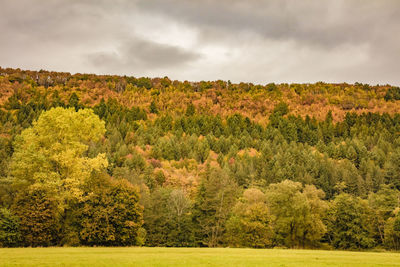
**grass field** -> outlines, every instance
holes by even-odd
[[[274,249],[264,250],[248,249],[214,248],[139,248],[135,247],[127,248],[88,248],[8,248],[0,249],[0,266],[93,266],[97,267],[104,266],[206,266],[226,266],[230,267],[241,266],[400,266],[400,254],[394,253],[356,252],[309,250],[290,250]]]

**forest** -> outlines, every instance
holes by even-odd
[[[80,74],[0,68],[0,247],[75,246],[110,246],[308,248],[355,250],[381,249],[400,250],[400,87],[387,85],[313,83],[309,84],[270,84],[235,83],[220,80],[195,82],[171,80],[167,77],[154,78],[108,75]]]

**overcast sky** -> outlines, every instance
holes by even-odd
[[[172,79],[196,81],[222,79],[237,82],[241,81],[265,84],[271,82],[357,82],[400,85],[400,0],[194,0],[96,0],[0,0],[0,66],[36,70],[43,69],[59,71],[158,77],[168,76]]]

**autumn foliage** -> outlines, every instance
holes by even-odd
[[[400,89],[389,85],[346,84],[331,84],[320,82],[313,84],[273,84],[259,85],[226,81],[175,81],[168,78],[155,78],[67,73],[0,68],[0,246],[98,246],[202,246],[320,248],[351,249],[400,249],[399,177],[400,169]]]

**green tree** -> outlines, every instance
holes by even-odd
[[[137,189],[125,180],[111,180],[108,176],[98,175],[90,183],[86,191],[88,192],[79,203],[75,215],[78,219],[79,237],[83,245],[122,246],[141,245],[143,241],[141,240],[140,231],[143,222],[142,218],[143,208],[139,203],[139,195]]]
[[[398,202],[400,197],[399,192],[395,189],[393,189],[386,185],[382,185],[381,189],[378,192],[369,194],[368,199],[369,206],[371,207],[371,218],[372,220],[374,233],[378,240],[380,244],[384,243],[385,224],[388,219],[392,216],[392,213],[399,204]]]
[[[225,231],[225,225],[231,210],[235,203],[239,192],[239,189],[235,182],[231,179],[225,170],[216,168],[209,167],[199,186],[198,193],[194,207],[194,223],[198,230],[197,233],[197,242],[201,245],[205,245],[210,247],[214,247],[222,244]]]
[[[326,202],[322,200],[324,196],[323,191],[317,189],[312,185],[306,185],[304,188],[300,183],[287,180],[277,184],[271,184],[268,188],[266,195],[272,218],[272,224],[275,234],[274,240],[277,245],[284,245],[290,247],[315,247],[319,245],[319,242],[326,231],[326,227],[323,222],[324,215],[328,207]]]
[[[11,211],[8,209],[4,208],[0,208],[0,247],[13,247],[18,245],[21,239],[21,235],[19,231],[19,220],[17,216],[13,215]]]
[[[158,114],[159,112],[156,104],[154,100],[153,100],[150,105],[150,113]]]
[[[385,227],[385,231],[384,235],[385,237],[384,242],[385,246],[391,249],[399,250],[400,248],[400,213],[398,209],[394,212],[396,213],[394,217],[390,217],[386,222]]]
[[[193,149],[194,158],[198,161],[198,162],[203,163],[205,162],[209,154],[210,150],[209,144],[208,144],[207,140],[203,139],[198,141]]]
[[[164,246],[185,247],[194,245],[193,226],[190,212],[191,205],[190,201],[182,190],[178,189],[163,188],[159,188],[150,194],[150,198],[146,201],[144,213],[144,226],[147,232],[146,240],[146,244],[150,246]]]
[[[285,102],[281,102],[279,103],[274,107],[273,114],[277,116],[283,116],[289,113],[289,109],[288,104],[285,103]]]
[[[68,104],[69,107],[73,107],[77,112],[81,107],[82,109],[82,107],[79,102],[79,98],[77,94],[74,92],[73,92],[70,97]]]
[[[185,115],[188,116],[192,116],[194,115],[196,111],[194,105],[191,103],[190,102],[187,106],[187,107]]]
[[[362,249],[374,247],[374,241],[371,235],[371,223],[369,222],[370,214],[369,208],[367,202],[359,198],[357,198],[346,193],[341,193],[335,197],[329,212],[329,218],[328,231],[332,245],[336,248],[343,249]]]
[[[263,248],[271,246],[272,242],[271,243],[272,234],[271,219],[266,201],[266,197],[264,193],[258,189],[252,188],[244,191],[243,196],[236,204],[233,209],[232,214],[227,223],[227,231],[226,236],[229,246],[238,247],[246,247]]]
[[[385,168],[386,172],[385,176],[386,180],[386,183],[391,184],[393,184],[399,191],[400,189],[400,149],[396,149],[393,153],[391,153],[386,163]]]
[[[400,88],[398,87],[392,87],[388,89],[384,97],[385,101],[387,101],[400,100]]]

